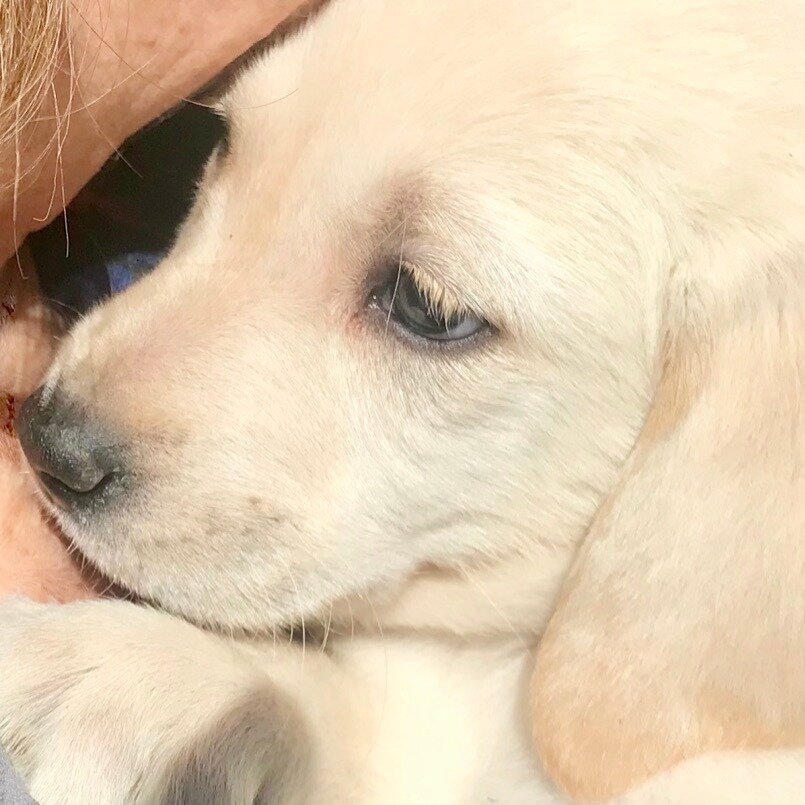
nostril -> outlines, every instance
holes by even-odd
[[[17,428],[21,445],[28,461],[43,487],[54,502],[65,508],[77,510],[108,501],[120,486],[119,452],[108,435],[86,411],[64,397],[39,390],[26,400],[21,410]]]
[[[111,471],[101,460],[98,449],[92,444],[86,441],[85,435],[62,431],[55,434],[49,434],[49,442],[35,454],[36,463],[31,463],[40,475],[50,475],[75,493],[86,494],[96,489]]]
[[[63,497],[66,495],[72,495],[95,494],[102,492],[104,487],[108,486],[114,480],[115,474],[111,473],[99,477],[97,481],[91,485],[80,483],[76,483],[72,480],[66,481],[59,477],[39,468],[36,472],[39,478],[46,487],[57,497]]]

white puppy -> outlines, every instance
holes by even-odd
[[[540,803],[560,798],[542,768],[574,796],[612,797],[703,751],[805,745],[803,428],[800,384],[805,383],[805,229],[805,10],[794,0],[701,2],[478,0],[335,0],[305,28],[247,69],[223,104],[230,134],[208,166],[195,207],[168,258],[152,275],[90,315],[68,338],[42,390],[27,403],[20,426],[24,445],[55,515],[83,555],[152,608],[113,600],[57,608],[10,602],[0,607],[0,736],[41,803],[249,802],[316,803]],[[633,801],[695,797],[700,790],[782,799],[796,791],[797,756],[752,756],[772,772],[759,781],[737,754],[696,760],[632,793]],[[741,634],[772,636],[752,643],[781,664],[770,682],[740,654]],[[620,699],[609,657],[638,701],[673,700],[666,721]],[[535,650],[577,549],[588,538],[533,674]],[[743,506],[769,521],[775,543],[752,565],[757,539]],[[643,628],[624,651],[607,644],[632,618]],[[706,524],[683,561],[672,561],[694,521]],[[748,684],[735,696],[725,675],[729,669]],[[768,478],[774,478],[774,518],[768,516]],[[689,662],[675,689],[674,660]]]

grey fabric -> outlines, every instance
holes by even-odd
[[[25,791],[24,785],[14,770],[5,753],[0,748],[0,805],[36,805],[31,798]]]

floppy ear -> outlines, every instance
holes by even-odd
[[[678,316],[671,316],[664,364],[651,412],[618,487],[599,512],[573,568],[539,649],[532,688],[534,734],[540,756],[552,778],[572,795],[582,799],[608,799],[684,759],[708,751],[805,745],[805,348],[805,265],[792,261],[780,267],[757,266],[750,282],[733,294],[684,288]]]

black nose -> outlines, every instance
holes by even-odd
[[[82,408],[60,395],[40,389],[26,400],[21,409],[16,424],[20,442],[27,459],[40,481],[56,504],[75,514],[87,513],[98,505],[110,502],[120,492],[122,475],[119,450],[112,439]]]

